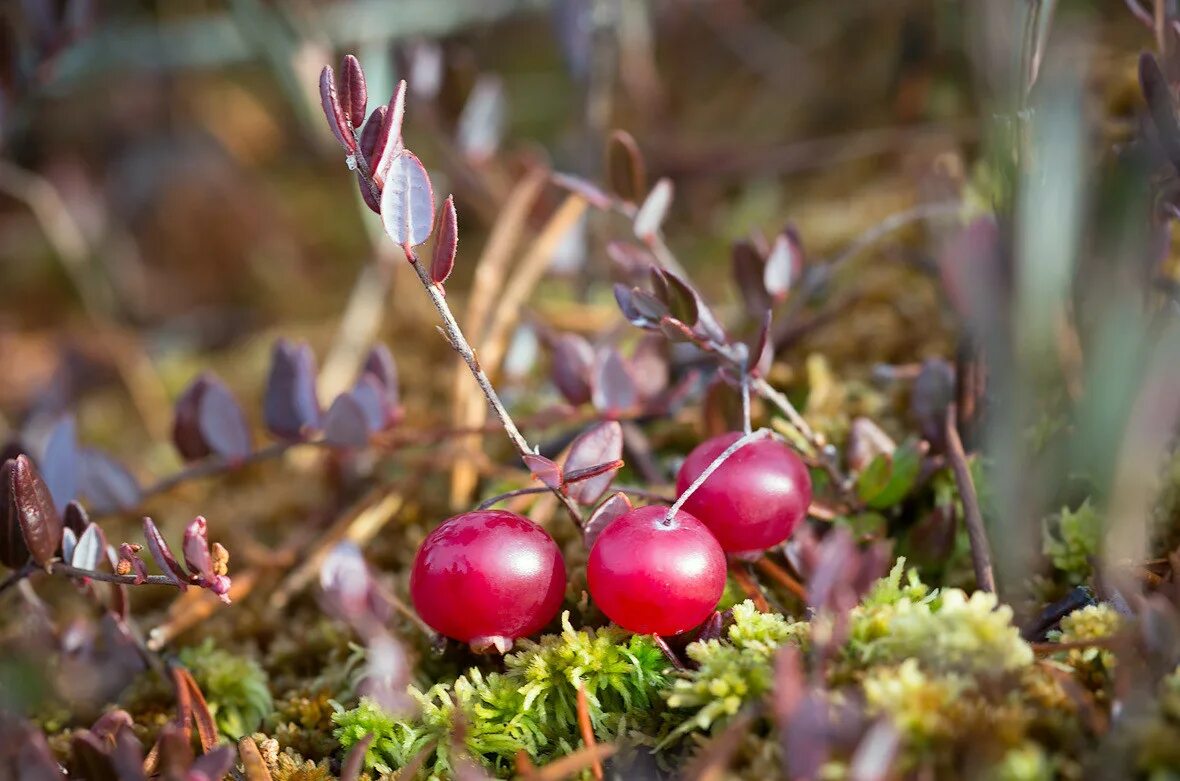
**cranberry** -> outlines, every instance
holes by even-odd
[[[506,651],[512,640],[536,633],[552,619],[561,605],[566,583],[566,571],[560,549],[546,531],[522,515],[502,510],[471,511],[448,519],[428,535],[416,554],[410,581],[411,597],[421,618],[441,634],[468,643],[481,650],[493,647]]]
[[[748,443],[736,451],[698,487],[683,505],[684,509],[701,520],[716,537],[725,551],[731,553],[762,551],[787,539],[806,514],[812,497],[810,476],[804,463],[787,445],[775,440],[763,439]],[[687,457],[677,476],[677,493],[682,494],[722,452],[742,436],[738,431],[715,437],[697,446]]]
[[[674,635],[697,626],[713,612],[726,584],[726,563],[723,551],[705,525],[686,512],[680,511],[666,524],[667,506],[653,505],[632,510],[614,520],[601,531],[590,553],[587,570],[589,592],[595,603],[614,622],[625,629],[640,634]]]

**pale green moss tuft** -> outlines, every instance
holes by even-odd
[[[1049,519],[1044,523],[1042,548],[1044,553],[1051,561],[1055,569],[1059,570],[1070,585],[1082,584],[1090,577],[1092,570],[1092,559],[1099,553],[1103,528],[1103,519],[1087,499],[1077,510],[1063,509],[1060,514]]]
[[[212,639],[207,639],[202,644],[183,649],[178,655],[180,663],[189,670],[200,687],[221,733],[227,737],[236,740],[255,731],[273,710],[273,702],[266,673],[256,661],[215,647]]]

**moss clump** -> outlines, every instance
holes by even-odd
[[[256,730],[274,708],[266,673],[254,659],[234,654],[214,646],[211,638],[200,645],[187,648],[179,653],[179,661],[190,671],[202,690],[219,730],[226,736],[235,740]]]
[[[696,669],[684,672],[674,681],[667,695],[668,706],[673,709],[695,711],[670,733],[664,744],[676,737],[694,730],[712,730],[737,713],[745,704],[763,696],[771,689],[773,681],[773,658],[778,649],[787,642],[801,645],[806,641],[810,626],[805,622],[793,622],[776,613],[760,613],[749,600],[733,607],[734,624],[728,629],[727,642],[713,640],[691,643],[687,649],[687,656],[697,665]]]
[[[1043,527],[1042,550],[1069,585],[1078,585],[1086,582],[1092,572],[1092,560],[1099,552],[1104,520],[1087,499],[1076,511],[1064,507],[1060,514],[1047,519]]]
[[[1060,621],[1060,631],[1050,633],[1050,639],[1063,643],[1083,643],[1112,637],[1123,627],[1124,618],[1110,605],[1103,603],[1087,606],[1074,611]],[[1097,644],[1089,647],[1070,649],[1060,656],[1070,666],[1081,681],[1100,696],[1104,696],[1104,689],[1110,681],[1116,662],[1115,654]]]
[[[566,613],[562,618],[563,633],[521,643],[520,650],[504,657],[506,672],[486,674],[474,667],[451,683],[438,684],[424,691],[409,688],[420,712],[413,718],[398,718],[383,711],[367,698],[349,710],[341,708],[332,718],[337,727],[334,734],[346,751],[369,733],[376,737],[365,758],[365,767],[386,774],[402,767],[421,750],[429,753],[426,765],[432,779],[449,778],[453,770],[450,743],[457,712],[465,722],[465,749],[496,774],[510,773],[517,751],[524,750],[535,762],[545,762],[575,749],[579,743],[576,703],[578,687],[585,687],[591,721],[597,738],[608,742],[628,737],[634,742],[649,742],[661,724],[658,693],[668,685],[669,665],[660,650],[646,637],[629,635],[615,628],[574,630]]]

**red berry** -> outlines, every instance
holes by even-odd
[[[511,646],[511,640],[536,633],[552,619],[561,605],[566,583],[566,571],[560,549],[546,531],[522,515],[502,510],[471,511],[448,519],[428,535],[416,554],[410,581],[411,597],[421,619],[442,634],[480,648]]]
[[[702,523],[686,512],[680,511],[665,525],[667,506],[653,505],[631,510],[610,523],[599,535],[590,553],[587,570],[589,592],[595,603],[612,621],[627,630],[641,634],[673,635],[693,628],[710,616],[721,596],[726,582],[726,563],[724,554],[716,540]]]
[[[763,439],[748,443],[731,455],[685,502],[684,509],[701,520],[716,537],[725,551],[731,553],[762,551],[787,539],[806,514],[812,497],[810,476],[804,463],[787,445],[775,440]],[[738,432],[731,432],[711,439],[697,446],[687,457],[677,476],[677,493],[682,494],[717,457],[742,436]]]

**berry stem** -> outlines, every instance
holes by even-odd
[[[743,427],[743,433],[748,437],[752,432],[750,397],[749,354],[745,351],[740,364],[740,384]]]
[[[735,453],[740,449],[751,442],[770,437],[774,437],[774,432],[766,428],[761,428],[753,432],[744,435],[733,443],[712,461],[678,498],[669,508],[661,522],[666,526],[671,525],[673,519],[687,501],[703,483]]]
[[[404,245],[403,250],[439,314],[443,324],[442,330],[452,347],[464,361],[514,447],[522,457],[535,454],[517,427],[481,366],[470,344],[463,333],[439,287],[433,283],[428,271],[411,247]],[[580,512],[571,498],[557,489],[551,489],[577,527],[581,529],[583,524]]]
[[[995,593],[996,585],[989,545],[976,491],[973,482],[963,445],[957,429],[955,404],[948,405],[945,426],[945,436],[947,444],[947,453],[962,501],[976,579],[978,589]]]

